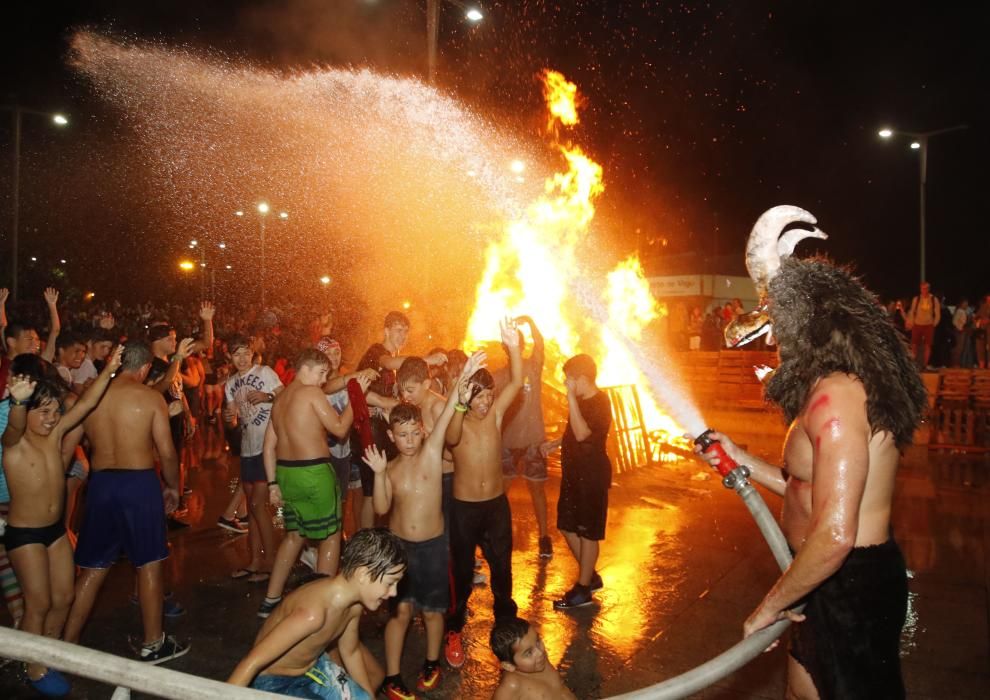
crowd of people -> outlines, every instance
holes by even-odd
[[[442,657],[451,670],[463,666],[467,656],[462,637],[473,587],[478,582],[477,551],[487,560],[495,606],[490,646],[505,672],[495,697],[574,697],[548,662],[537,631],[519,617],[512,596],[512,517],[505,489],[516,474],[527,480],[539,529],[538,557],[552,558],[545,489],[547,454],[560,448],[563,475],[556,522],[578,567],[577,581],[552,607],[561,610],[587,606],[604,584],[595,567],[604,535],[612,470],[605,447],[612,416],[608,396],[595,385],[597,366],[589,355],[575,355],[563,365],[569,412],[561,439],[547,441],[540,396],[544,359],[541,333],[531,317],[505,318],[499,331],[508,366],[490,372],[486,353],[436,348],[422,357],[402,354],[411,328],[409,318],[395,310],[384,317],[381,342],[371,345],[354,367],[344,367],[331,313],[318,313],[306,327],[283,328],[277,312],[236,319],[204,301],[194,310],[147,304],[64,313],[55,288],[44,291],[48,319],[38,319],[23,305],[7,318],[6,290],[0,290],[0,320],[5,352],[0,363],[2,454],[0,511],[6,526],[0,550],[0,581],[11,617],[21,630],[78,643],[105,579],[122,554],[135,570],[135,600],[140,606],[144,637],[135,658],[154,665],[186,655],[191,645],[163,631],[163,615],[182,613],[164,573],[169,519],[181,528],[186,509],[189,439],[200,425],[221,423],[231,451],[239,460],[241,489],[225,505],[217,526],[249,535],[247,560],[229,576],[267,585],[257,616],[265,620],[250,652],[232,671],[228,682],[303,697],[412,697],[439,687]],[[415,614],[423,616],[427,650],[413,692],[400,674],[405,636]],[[358,623],[363,610],[376,610],[388,604],[384,667],[361,642]],[[66,695],[71,685],[58,670],[27,663],[27,683],[46,696]],[[290,592],[290,572],[301,558],[315,573]],[[283,516],[284,534],[272,524],[274,508]]]

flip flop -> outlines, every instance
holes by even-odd
[[[270,577],[270,572],[260,571],[251,574],[246,580],[250,583],[260,583],[267,582]]]
[[[258,575],[257,571],[246,568],[242,568],[237,570],[230,574],[230,578],[236,580],[248,578]]]

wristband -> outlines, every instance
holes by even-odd
[[[10,397],[9,401],[10,401],[11,406],[25,406],[30,403],[30,399],[20,400],[13,398],[15,397]]]
[[[459,402],[455,404],[454,410],[458,412],[467,412],[469,407],[465,404]]]
[[[268,481],[267,484],[269,487],[278,485],[278,482],[276,481]]]

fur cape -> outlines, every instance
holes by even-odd
[[[780,353],[780,365],[766,385],[765,397],[781,407],[788,422],[793,421],[803,410],[812,387],[819,378],[838,372],[850,374],[862,381],[867,394],[868,419],[873,432],[890,431],[899,450],[909,445],[926,407],[927,394],[905,341],[897,332],[877,300],[849,270],[821,257],[806,259],[787,258],[768,286],[769,308]]]

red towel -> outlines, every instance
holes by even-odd
[[[353,427],[357,432],[360,439],[363,451],[373,444],[373,439],[369,411],[365,396],[359,384],[356,379],[350,379],[347,384],[348,394],[353,413]]]

